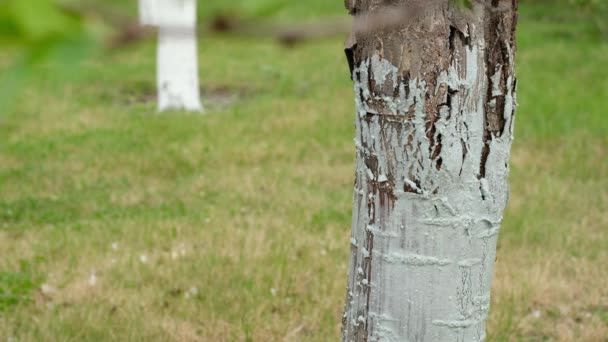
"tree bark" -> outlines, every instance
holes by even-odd
[[[490,292],[499,228],[508,197],[508,165],[513,134],[516,80],[514,74],[515,30],[517,18],[517,0],[466,1],[438,0],[346,0],[347,8],[355,17],[354,31],[347,48],[354,84],[356,104],[356,143],[357,153],[350,268],[343,328],[343,341],[485,341],[485,323],[489,308]],[[395,21],[395,12],[402,16]]]
[[[200,95],[198,73],[198,59],[196,33],[195,28],[190,28],[180,29],[160,27],[157,56],[157,74],[158,106],[160,111],[172,109],[184,109],[190,111],[202,111],[203,107],[200,99]]]
[[[196,26],[196,0],[139,0],[141,24],[154,26],[159,28],[159,39],[157,51],[157,73],[158,107],[160,111],[172,109],[184,109],[192,111],[202,111],[203,107],[200,98]]]

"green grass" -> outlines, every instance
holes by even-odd
[[[21,261],[18,270],[14,272],[0,272],[0,311],[7,311],[12,306],[22,303],[27,302],[31,300],[30,293],[36,290],[41,284],[41,276],[36,272],[28,261]]]
[[[269,39],[250,40],[233,37],[205,36],[201,38],[200,73],[210,113],[202,116],[183,113],[157,114],[150,99],[154,91],[154,46],[152,41],[89,60],[66,75],[51,67],[36,69],[35,80],[17,100],[11,110],[0,113],[0,338],[21,341],[242,341],[338,341],[346,280],[354,156],[352,87],[343,55],[341,37],[315,41],[286,50]],[[608,93],[607,43],[590,34],[587,22],[573,19],[568,26],[539,14],[546,6],[523,6],[518,48],[519,108],[511,175],[512,193],[501,235],[489,327],[491,341],[600,341],[607,336],[608,274],[603,267],[608,261],[608,158],[608,105],[603,96]],[[280,20],[343,14],[341,1],[318,0],[271,10],[273,2],[239,1],[239,11],[254,18],[271,14]],[[226,106],[225,90],[239,95]],[[219,10],[221,0],[208,3]]]

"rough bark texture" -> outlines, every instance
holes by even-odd
[[[171,109],[184,109],[194,111],[202,111],[203,107],[201,103],[200,96],[198,73],[198,61],[196,29],[196,0],[139,0],[141,24],[154,26],[159,28],[159,39],[157,57],[157,71],[158,105],[160,111]]]
[[[508,163],[513,134],[516,80],[514,74],[515,29],[517,12],[517,0],[472,1],[471,8],[461,8],[452,0],[346,0],[346,6],[355,17],[355,31],[347,46],[355,86],[357,135],[355,139],[357,154],[350,269],[343,330],[343,341],[481,341],[485,339],[485,324],[490,302],[490,291],[499,227],[508,196]],[[403,20],[387,20],[385,25],[378,25],[379,14],[389,8],[402,12]]]

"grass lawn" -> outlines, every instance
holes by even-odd
[[[354,175],[354,100],[340,37],[316,41],[286,49],[269,40],[203,35],[200,47],[200,71],[208,112],[205,116],[182,113],[156,114],[154,102],[154,42],[150,41],[88,60],[68,74],[59,74],[51,67],[38,70],[33,83],[16,100],[12,109],[0,113],[0,341],[339,341],[349,250],[352,184]],[[566,22],[542,14],[548,7],[524,5],[519,29],[517,138],[512,159],[511,198],[501,233],[488,331],[490,341],[608,341],[608,100],[608,44],[591,35],[587,20],[573,19]],[[282,20],[343,13],[341,1],[316,0],[308,7],[272,7],[269,0],[254,8],[238,1],[241,11],[261,16],[270,13]],[[0,64],[6,69],[6,56],[0,56]],[[219,8],[220,0],[209,3]]]

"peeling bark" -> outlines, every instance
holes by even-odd
[[[343,341],[484,341],[497,237],[508,195],[507,177],[515,108],[514,39],[518,0],[494,0],[490,3],[474,2],[471,9],[458,8],[451,0],[346,0],[348,11],[355,15],[354,36],[349,43],[357,113],[355,142],[357,150],[350,270],[343,328]],[[401,9],[409,17],[397,26],[366,25],[388,6]]]
[[[157,72],[158,106],[160,111],[172,109],[184,109],[192,111],[202,111],[203,107],[200,98],[198,71],[198,59],[196,33],[196,0],[139,0],[140,20],[143,25],[151,25],[159,28],[159,38],[157,54]]]

